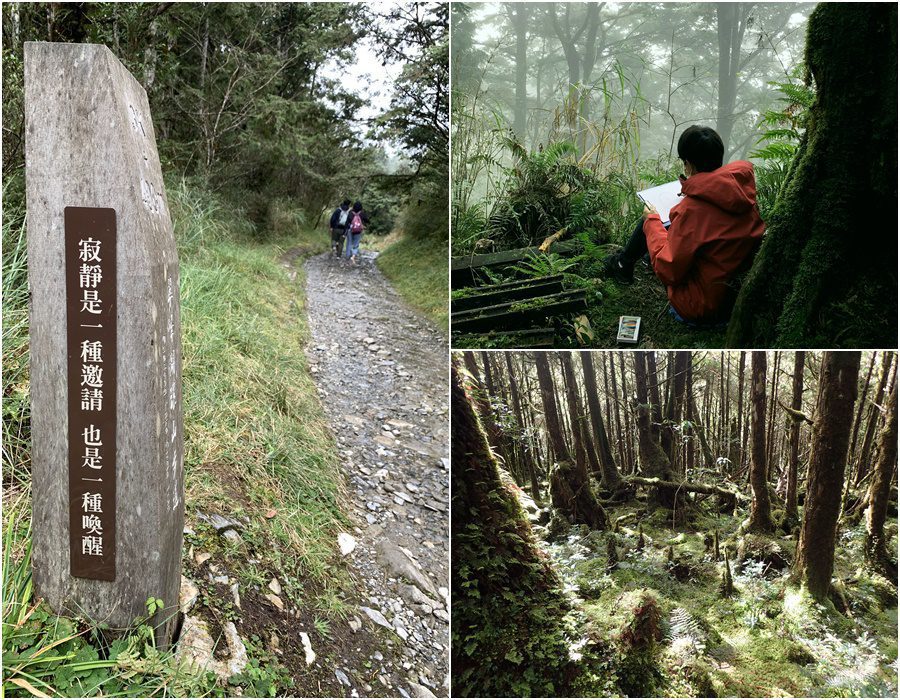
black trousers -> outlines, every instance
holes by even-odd
[[[642,218],[637,224],[623,250],[619,256],[619,261],[624,268],[633,267],[636,262],[648,252],[646,237],[643,231],[643,225],[644,221]]]
[[[643,231],[644,220],[642,218],[637,224],[623,250],[619,255],[619,261],[624,268],[633,267],[636,262],[649,253],[647,245],[646,237]]]

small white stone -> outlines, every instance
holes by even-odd
[[[356,540],[352,535],[345,533],[340,533],[338,536],[338,542],[341,554],[346,556],[353,552],[356,546]]]
[[[316,660],[316,655],[312,648],[309,636],[306,632],[301,632],[300,636],[304,651],[306,664],[310,665]]]

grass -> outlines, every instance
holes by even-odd
[[[328,249],[328,236],[284,225],[276,233],[256,231],[241,210],[184,181],[167,187],[181,263],[186,524],[193,532],[184,539],[187,554],[202,548],[252,596],[277,576],[287,599],[299,602],[324,622],[343,618],[351,580],[336,556],[336,533],[345,523],[342,485],[336,449],[307,367],[302,265],[292,281],[279,260],[284,251],[298,247],[310,253]],[[107,647],[89,621],[57,616],[35,597],[31,581],[30,548],[30,440],[26,260],[23,211],[7,201],[5,185],[3,240],[3,460],[4,494],[3,531],[3,693],[9,696],[196,696],[228,694],[208,673],[199,675],[182,668],[171,653],[152,646],[152,628],[138,624],[130,634]],[[215,535],[197,516],[214,512],[247,519],[241,542],[235,544]],[[275,659],[265,663],[257,673],[273,689],[288,678]],[[212,585],[198,578],[203,600],[217,606]],[[193,561],[185,555],[185,574],[192,575]]]
[[[448,250],[446,241],[439,238],[417,238],[407,235],[388,246],[376,261],[381,270],[407,302],[422,313],[437,327],[446,331],[448,320]]]

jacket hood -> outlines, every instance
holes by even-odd
[[[697,173],[682,184],[682,194],[706,201],[731,214],[744,214],[756,205],[756,189],[753,165],[747,161],[735,161],[710,172]]]

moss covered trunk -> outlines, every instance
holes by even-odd
[[[751,443],[750,484],[753,496],[750,510],[749,529],[762,532],[773,532],[774,526],[771,515],[771,507],[768,489],[766,452],[766,398],[765,393],[767,354],[763,351],[753,351],[751,358]]]
[[[538,549],[529,525],[513,492],[502,484],[497,463],[489,449],[485,435],[465,391],[460,373],[453,367],[451,380],[452,528],[453,557],[452,568],[452,633],[453,695],[491,697],[564,695],[576,671],[569,659],[562,619],[568,609],[559,580],[549,561]]]
[[[897,9],[896,3],[820,3],[809,17],[805,60],[818,92],[805,135],[769,221],[763,245],[736,302],[726,341],[730,347],[893,347],[897,339],[897,235],[894,215],[897,199]]]
[[[867,563],[897,584],[897,563],[889,558],[884,530],[892,478],[897,458],[897,382],[894,381],[885,410],[885,423],[880,435],[877,454],[873,468],[874,472],[868,495],[868,509],[866,515],[866,535],[864,548]]]
[[[816,599],[824,599],[829,592],[833,568],[836,533],[841,504],[841,496],[856,397],[860,358],[860,352],[825,352],[822,365],[819,393],[813,430],[806,498],[804,504],[804,516],[793,570]]]

